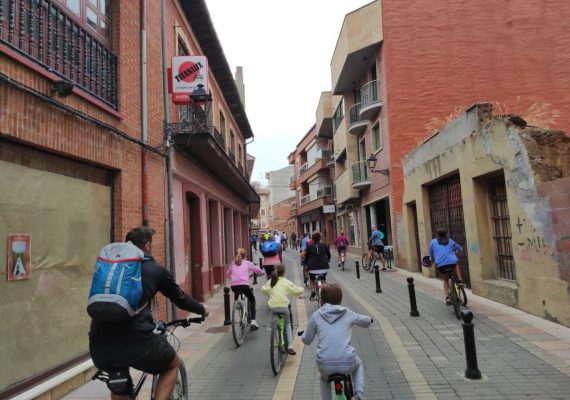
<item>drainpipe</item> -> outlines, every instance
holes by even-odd
[[[167,128],[167,124],[170,120],[169,106],[168,89],[167,64],[166,51],[167,51],[166,42],[166,11],[165,0],[161,0],[161,36],[162,58],[163,80],[163,97],[164,119],[164,128],[166,152],[167,185],[168,197],[168,215],[169,263],[169,269],[176,282],[175,253],[174,227],[173,222],[174,214],[172,164],[172,147],[171,138]],[[176,309],[173,303],[170,308],[167,305],[167,315],[170,310],[169,319],[176,319]]]
[[[147,4],[146,0],[140,0],[140,24],[141,28],[140,35],[141,59],[141,120],[142,140],[145,145],[148,141],[148,126],[147,113],[148,109],[147,96],[147,75],[146,32],[146,24]],[[148,216],[149,212],[148,205],[148,155],[146,150],[142,148],[142,212],[143,226],[148,226]]]

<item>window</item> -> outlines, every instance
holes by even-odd
[[[238,164],[240,167],[241,168],[243,167],[242,162],[242,146],[240,145],[238,145]]]
[[[231,150],[233,153],[235,146],[235,136],[233,130],[230,129],[230,142]]]
[[[186,45],[186,44],[182,38],[183,37],[178,36],[177,41],[177,55],[181,56],[185,56],[190,55],[190,54]]]
[[[220,122],[220,132],[224,138],[225,140],[226,127],[226,123],[224,115],[220,110],[219,114]]]
[[[382,148],[382,141],[381,136],[380,125],[378,122],[372,129],[374,146],[374,150],[376,151]]]
[[[510,218],[507,200],[507,196],[505,180],[503,173],[490,179],[488,183],[488,189],[491,212],[491,218],[493,222],[494,233],[493,238],[495,242],[497,266],[498,268],[498,276],[503,279],[512,280],[516,280],[516,272],[512,248],[512,238]]]
[[[89,28],[90,33],[95,33],[99,38],[104,40],[107,44],[111,44],[111,15],[110,6],[111,0],[58,0],[58,2],[64,6],[68,10],[72,16],[76,17],[83,26]]]
[[[337,107],[333,116],[333,133],[340,125],[340,124],[344,117],[344,99],[342,99]]]

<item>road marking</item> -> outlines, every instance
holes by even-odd
[[[353,298],[364,307],[369,314],[381,328],[388,343],[412,391],[417,399],[436,400],[437,398],[413,359],[409,354],[403,342],[390,321],[362,297],[358,294],[358,290],[352,286],[352,281],[344,280],[343,285],[350,293]]]
[[[293,341],[294,347],[297,352],[296,356],[288,356],[281,372],[280,371],[279,380],[274,393],[273,400],[288,400],[292,399],[296,381],[303,353],[304,347],[300,337],[293,331]],[[304,300],[297,298],[296,301],[296,306],[298,322],[298,326],[302,329],[307,325],[308,319]],[[294,283],[301,286],[300,282],[298,265],[293,264],[294,272]]]

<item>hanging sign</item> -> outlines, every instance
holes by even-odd
[[[176,56],[172,58],[172,65],[169,71],[169,88],[172,95],[173,102],[177,104],[190,104],[190,96],[197,91],[206,94],[208,93],[208,64],[206,56]]]
[[[335,213],[335,205],[323,205],[323,213],[326,214],[331,213]]]
[[[9,281],[27,279],[31,279],[31,237],[27,234],[10,234],[8,242],[8,266],[7,277]]]

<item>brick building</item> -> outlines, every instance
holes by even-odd
[[[0,332],[0,397],[9,396],[43,382],[46,388],[52,387],[51,375],[73,367],[82,372],[91,366],[87,350],[88,317],[85,309],[94,260],[101,246],[112,241],[121,241],[129,230],[145,223],[156,230],[152,252],[161,264],[167,263],[168,213],[166,155],[164,144],[165,103],[170,111],[170,122],[183,121],[187,114],[163,98],[161,20],[161,3],[99,0],[68,2],[48,0],[42,2],[0,1],[0,187],[0,238],[3,250],[8,248],[9,235],[24,234],[31,245],[31,278],[14,281],[0,279],[0,315],[3,322]],[[184,2],[166,0],[166,59],[184,52],[207,55],[210,64],[209,81],[213,99],[209,126],[216,128],[194,133],[190,142],[184,140],[189,131],[178,130],[173,159],[174,228],[176,233],[176,280],[199,299],[211,295],[215,282],[220,283],[222,266],[237,247],[247,243],[248,216],[255,213],[259,199],[246,179],[246,139],[253,137],[238,91],[216,36],[204,1]],[[165,313],[164,302],[160,300],[160,313]],[[208,150],[211,160],[200,158]],[[141,51],[145,36],[146,52]],[[0,252],[1,259],[6,260],[6,253]]]

